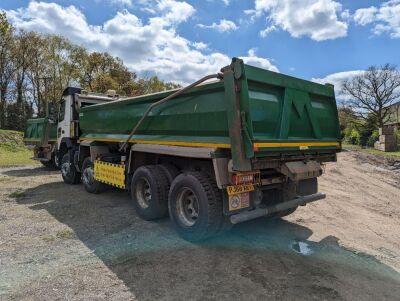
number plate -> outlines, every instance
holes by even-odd
[[[229,186],[226,188],[229,196],[240,194],[242,193],[254,191],[254,185],[250,184],[244,184],[246,185],[241,185]]]

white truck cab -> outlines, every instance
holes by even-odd
[[[57,149],[60,154],[59,159],[62,159],[62,148],[67,144],[69,139],[77,139],[79,126],[78,123],[80,107],[107,102],[121,99],[121,97],[116,94],[114,90],[110,90],[105,94],[94,93],[85,91],[78,88],[69,87],[64,92],[59,107],[57,134]]]

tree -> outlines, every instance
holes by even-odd
[[[13,39],[14,29],[7,19],[5,12],[0,12],[0,127],[4,127],[6,115],[7,97],[9,85],[12,79],[14,72],[14,66],[12,57],[13,53],[14,43]]]
[[[22,129],[25,127],[26,120],[31,116],[32,112],[26,98],[28,71],[34,60],[35,51],[35,47],[40,36],[33,32],[28,32],[21,30],[15,35],[14,40],[15,45],[13,53],[14,71],[14,77],[13,77],[15,104],[13,104],[13,108],[9,107],[7,111],[7,127]],[[17,124],[19,126],[10,126],[10,121],[11,119],[13,124]],[[14,116],[11,115],[11,110],[13,110]]]
[[[169,82],[165,82],[161,80],[156,76],[152,76],[152,77],[146,79],[140,79],[136,82],[135,89],[135,95],[141,95],[145,94],[159,92],[174,89],[180,88],[181,86],[177,84]]]
[[[34,112],[40,117],[45,116],[46,102],[58,102],[64,89],[69,86],[81,86],[81,88],[96,92],[105,92],[111,89],[116,90],[119,95],[126,96],[134,96],[171,89],[179,87],[178,85],[160,80],[156,76],[146,79],[139,79],[136,74],[125,66],[122,60],[107,53],[89,52],[84,48],[73,43],[64,37],[17,30],[10,24],[5,13],[0,11],[0,128],[22,130],[25,126],[27,119],[31,118]]]
[[[347,128],[354,126],[355,123],[357,123],[357,118],[352,108],[347,106],[343,106],[338,108],[338,114],[339,118],[340,128],[342,132]]]
[[[27,74],[27,82],[25,90],[25,94],[29,95],[27,99],[31,105],[31,106],[36,108],[36,113],[40,116],[44,116],[44,105],[41,100],[42,100],[42,82],[41,78],[45,77],[47,62],[46,52],[47,46],[47,42],[45,38],[39,35],[37,38],[31,41],[32,49],[32,59]]]
[[[393,65],[387,64],[381,67],[370,67],[364,72],[350,80],[345,81],[343,85],[343,92],[351,97],[350,101],[348,103],[349,105],[357,116],[366,120],[372,119],[377,127],[383,127],[390,112],[385,108],[391,104],[400,97],[400,73]]]

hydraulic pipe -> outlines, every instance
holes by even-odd
[[[223,78],[223,74],[219,73],[217,74],[213,74],[206,76],[195,82],[183,88],[164,98],[156,102],[149,106],[143,115],[137,123],[130,133],[128,137],[122,145],[119,150],[120,152],[125,151],[130,139],[131,139],[141,124],[154,107],[158,106],[184,93],[198,85],[208,80],[215,78],[221,79]]]

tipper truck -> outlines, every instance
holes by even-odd
[[[220,73],[207,76],[185,88],[130,98],[113,100],[86,106],[77,106],[75,102],[81,97],[79,89],[66,89],[60,109],[57,136],[58,142],[56,154],[60,161],[62,177],[66,184],[82,183],[88,193],[101,193],[109,185],[128,191],[137,214],[145,220],[153,220],[168,216],[177,232],[185,239],[191,241],[202,240],[227,231],[235,224],[262,217],[281,217],[292,213],[299,207],[326,197],[318,189],[317,178],[322,175],[324,162],[336,162],[336,155],[341,149],[338,115],[333,86],[314,83],[244,64],[242,60],[234,58],[231,64],[221,69]]]
[[[27,125],[24,132],[24,143],[33,150],[33,155],[32,159],[39,161],[47,168],[56,169],[60,169],[60,158],[59,151],[64,151],[59,149],[58,144],[65,135],[65,130],[75,131],[74,125],[70,122],[78,119],[77,114],[81,107],[96,104],[107,102],[111,100],[123,99],[112,90],[108,91],[106,94],[92,93],[76,88],[71,87],[64,90],[58,112],[51,105],[51,110],[47,109],[47,116],[42,118],[34,118],[27,120]],[[65,111],[68,107],[73,106],[69,110],[74,115],[70,117],[64,118]],[[73,96],[73,100],[68,100],[68,96]],[[58,123],[59,117],[62,118],[60,123]],[[75,136],[71,134],[66,136]]]

